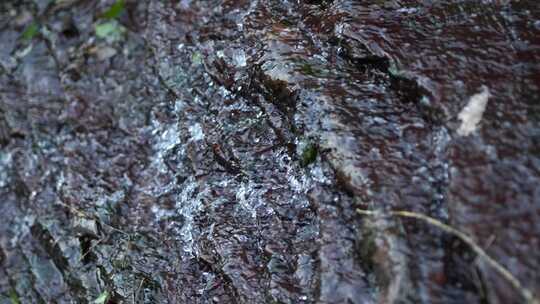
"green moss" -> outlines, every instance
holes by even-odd
[[[318,154],[318,147],[314,144],[308,144],[304,149],[301,156],[300,163],[302,167],[305,167],[314,162],[315,162],[316,158]]]
[[[25,41],[29,41],[33,39],[39,32],[39,27],[38,23],[34,22],[32,22],[25,30],[21,35],[21,38]]]
[[[11,303],[12,304],[21,304],[21,302],[18,295],[16,291],[12,289],[9,293],[9,299]]]
[[[114,19],[119,17],[123,12],[125,8],[125,1],[123,0],[117,0],[110,8],[101,15],[102,18],[109,19]]]

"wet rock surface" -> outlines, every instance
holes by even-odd
[[[355,209],[408,210],[428,215],[463,230],[532,292],[540,295],[540,102],[540,8],[535,1],[217,1],[125,1],[116,12],[114,1],[34,1],[2,1],[0,10],[0,303],[91,303],[98,299],[111,303],[523,303],[520,293],[459,239],[423,222],[407,219],[361,216]],[[487,100],[469,134],[461,133],[462,111],[483,93]]]

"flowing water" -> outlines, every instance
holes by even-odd
[[[383,216],[366,217],[355,210],[406,210],[428,215],[464,232],[538,297],[540,293],[540,59],[540,5],[535,1],[380,1],[331,0],[235,1],[226,0],[128,1],[119,16],[110,16],[114,1],[28,0],[0,2],[0,303],[92,303],[96,299],[102,303],[524,303],[523,295],[460,239],[422,221]]]

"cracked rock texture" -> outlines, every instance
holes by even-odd
[[[535,1],[335,1],[126,0],[118,16],[105,18],[114,0],[9,0],[0,2],[0,303],[91,303],[106,292],[106,303],[523,303],[519,293],[460,240],[420,221],[385,217],[362,217],[355,209],[406,210],[427,214],[464,231],[533,293],[540,294],[540,8]],[[462,137],[458,116],[471,97],[485,90],[490,91],[484,113],[475,130]]]

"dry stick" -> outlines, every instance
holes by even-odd
[[[388,214],[390,215],[402,217],[420,219],[444,231],[457,237],[470,246],[476,254],[487,262],[492,267],[516,289],[519,291],[529,304],[540,304],[540,301],[534,297],[532,292],[526,288],[503,266],[492,258],[478,245],[475,242],[471,237],[460,231],[431,217],[418,213],[406,211],[389,211]],[[362,215],[375,216],[384,214],[384,213],[376,211],[357,209],[357,212]]]
[[[140,290],[142,286],[145,281],[145,280],[144,276],[141,280],[141,281],[136,291],[134,292],[133,297],[133,303],[136,303],[136,300],[138,296]]]
[[[87,255],[91,253],[92,250],[96,247],[102,242],[108,238],[106,237],[99,239],[97,242],[90,246],[86,252],[80,257],[79,262],[83,261],[83,260]]]

